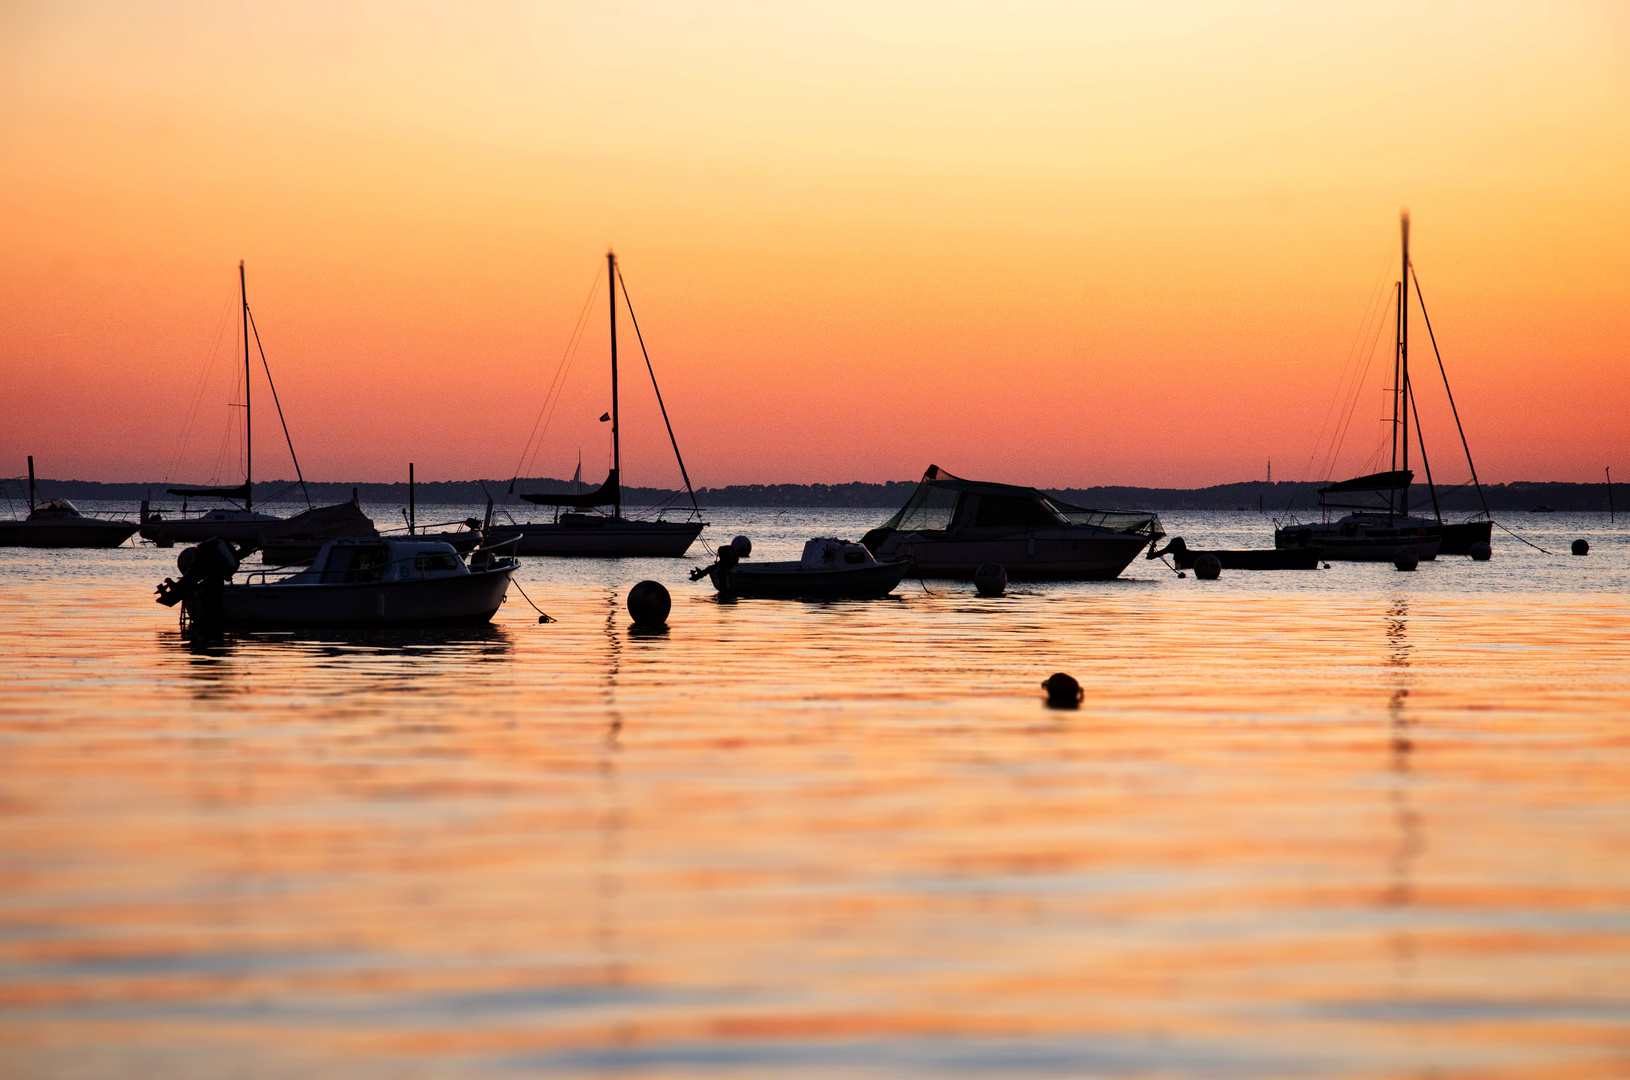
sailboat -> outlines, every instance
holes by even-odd
[[[1406,210],[1401,216],[1401,276],[1396,285],[1396,321],[1390,469],[1329,484],[1318,490],[1323,522],[1276,527],[1275,548],[1323,548],[1323,558],[1350,561],[1390,561],[1406,551],[1423,561],[1435,559],[1438,554],[1470,554],[1473,544],[1489,542],[1492,526],[1485,500],[1482,520],[1445,524],[1432,479],[1409,370],[1409,330],[1410,282],[1415,281],[1417,302],[1420,288],[1410,258],[1410,219]],[[1430,518],[1410,514],[1410,489],[1415,475],[1410,467],[1410,417],[1415,419],[1415,436],[1434,514]],[[1440,357],[1438,363],[1478,494],[1482,493]],[[1330,522],[1330,511],[1334,509],[1355,511]],[[1371,501],[1355,503],[1345,500],[1367,494]]]
[[[240,302],[243,325],[244,357],[245,475],[243,484],[237,486],[189,487],[168,488],[167,492],[185,499],[203,497],[237,502],[242,505],[216,508],[192,516],[188,516],[185,501],[179,515],[169,516],[162,512],[150,512],[148,502],[143,500],[140,507],[141,536],[163,547],[215,538],[241,542],[257,540],[265,525],[282,521],[279,517],[253,511],[252,464],[252,430],[249,308],[247,300],[244,264],[240,261]]]
[[[43,502],[37,502],[33,455],[28,455],[28,490],[29,514],[26,519],[0,521],[0,547],[63,548],[110,548],[119,546],[137,530],[137,525],[82,514],[66,499],[53,499]]]
[[[708,523],[703,521],[634,520],[623,516],[621,477],[617,331],[617,286],[622,282],[614,252],[607,252],[612,407],[607,418],[611,424],[613,459],[607,479],[593,492],[572,494],[520,493],[520,498],[535,505],[556,507],[554,519],[541,522],[492,522],[489,533],[494,540],[517,538],[516,554],[525,555],[624,557],[680,557]],[[692,506],[694,516],[700,512],[658,389],[657,398]],[[611,514],[573,512],[608,508]],[[652,370],[653,388],[657,384]],[[637,319],[633,324],[638,336]]]

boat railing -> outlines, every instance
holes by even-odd
[[[417,577],[394,577],[388,572],[390,568],[418,562],[427,552],[420,551],[402,558],[395,558],[363,567],[350,567],[321,570],[319,584],[362,584],[385,583],[398,580],[425,580],[425,566],[417,565]],[[275,576],[276,582],[285,582],[301,574],[309,572],[311,568],[307,566],[242,571],[245,584],[271,585]],[[481,570],[490,569],[493,555],[518,544],[521,537],[517,536],[488,545],[472,549],[468,554],[469,564],[473,564],[477,555],[485,556]],[[341,579],[348,574],[359,574],[369,572],[369,580],[330,580],[331,575]],[[509,556],[499,555],[498,559],[515,558],[512,552]],[[472,572],[478,568],[473,565],[469,565]]]

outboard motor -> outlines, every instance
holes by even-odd
[[[690,581],[697,581],[717,571],[727,572],[739,563],[740,555],[732,544],[723,544],[717,550],[717,561],[708,567],[694,568],[689,572]],[[720,580],[716,578],[715,583]]]
[[[237,570],[243,557],[253,550],[253,545],[246,545],[241,549],[220,538],[212,538],[180,552],[176,563],[182,575],[179,581],[167,578],[157,587],[157,602],[170,608],[187,601],[185,609],[190,615],[218,615],[223,587]]]

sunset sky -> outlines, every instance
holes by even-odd
[[[592,287],[588,328],[531,474],[602,476],[608,459],[604,251],[616,247],[692,478],[699,484],[908,479],[932,462],[964,476],[1040,485],[1201,485],[1247,479],[1322,479],[1343,372],[1371,361],[1334,474],[1366,472],[1382,439],[1392,330],[1361,335],[1369,305],[1398,278],[1398,210],[1412,211],[1415,263],[1483,480],[1599,480],[1608,464],[1630,481],[1630,3],[1323,3],[74,4],[0,1],[0,475],[17,475],[32,452],[46,477],[236,482],[237,262],[246,261],[250,301],[307,478],[344,480],[465,479],[511,475]],[[671,485],[678,478],[632,332],[622,329],[626,482]],[[1435,474],[1456,482],[1466,473],[1422,324],[1415,322],[1411,350]],[[262,374],[255,373],[256,477],[293,476]]]

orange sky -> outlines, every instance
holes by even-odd
[[[1048,485],[1209,483],[1305,477],[1371,295],[1397,277],[1397,210],[1413,211],[1415,259],[1483,479],[1598,480],[1605,464],[1630,468],[1630,6],[1505,4],[713,4],[409,5],[0,4],[0,474],[17,474],[31,452],[47,477],[235,480],[217,465],[230,413],[237,260],[247,260],[250,297],[307,478],[341,480],[453,479],[511,473],[608,244],[617,248],[693,479],[699,484],[909,479],[931,461],[968,476]],[[605,322],[602,293],[534,472],[601,474],[606,460]],[[625,468],[633,485],[678,481],[637,352],[625,354]],[[1381,438],[1389,323],[1335,472],[1360,471]],[[1465,475],[1418,322],[1416,381],[1439,480]],[[263,383],[256,384],[257,476],[293,475]]]

